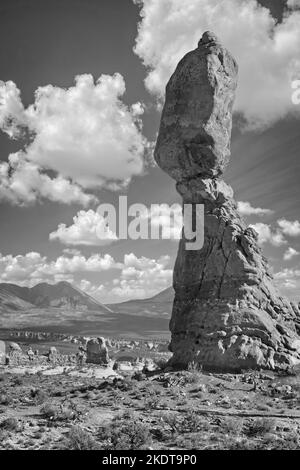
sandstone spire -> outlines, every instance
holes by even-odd
[[[300,315],[298,307],[280,296],[276,289],[268,264],[257,243],[257,233],[252,229],[247,227],[237,210],[232,188],[221,179],[229,160],[233,105],[237,83],[238,68],[234,59],[212,32],[205,32],[196,49],[188,53],[179,63],[166,88],[166,96],[155,153],[155,158],[159,166],[173,178],[184,203],[205,204],[205,239],[203,249],[196,251],[186,251],[184,236],[180,242],[173,278],[175,297],[170,325],[172,336],[171,349],[174,354],[171,363],[175,365],[184,366],[193,361],[201,363],[203,367],[216,370],[237,370],[249,368],[282,368],[300,362]]]

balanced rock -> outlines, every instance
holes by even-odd
[[[232,56],[220,43],[214,34],[207,31],[199,42],[198,48],[188,53],[179,63],[166,88],[166,96],[155,153],[155,158],[159,166],[177,181],[200,177],[215,177],[222,174],[229,160],[230,154],[230,141],[232,122],[232,111],[237,83],[238,67]]]
[[[204,205],[204,243],[202,248],[197,250],[186,250],[186,240],[183,233],[174,270],[173,282],[175,296],[170,327],[172,335],[170,349],[173,354],[170,365],[185,367],[192,362],[200,363],[204,368],[214,370],[238,370],[250,368],[284,368],[300,363],[300,314],[298,306],[281,297],[275,286],[268,264],[257,242],[257,233],[246,225],[238,212],[232,189],[220,178],[229,160],[232,119],[232,110],[237,82],[237,66],[235,60],[212,33],[206,32],[199,42],[197,49],[188,53],[179,63],[166,88],[166,96],[155,153],[155,158],[159,166],[177,181],[176,187],[185,204]]]
[[[102,337],[97,337],[99,338],[94,338],[88,341],[86,348],[86,352],[87,356],[86,361],[88,363],[92,363],[102,365],[108,365],[109,361],[108,350],[106,346],[105,339]]]

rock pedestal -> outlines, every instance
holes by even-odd
[[[203,247],[196,251],[187,250],[184,235],[180,243],[174,270],[173,282],[175,297],[170,325],[172,336],[170,348],[173,353],[171,365],[185,367],[193,361],[210,370],[233,371],[250,368],[284,368],[300,363],[300,315],[298,307],[280,296],[274,284],[271,272],[257,242],[257,233],[246,225],[238,212],[232,189],[221,178],[229,161],[233,103],[237,84],[238,67],[232,56],[220,43],[214,34],[205,32],[196,49],[187,54],[179,63],[166,88],[166,98],[155,153],[155,158],[159,166],[176,180],[176,186],[185,204],[203,204],[205,216],[204,223],[205,234]]]
[[[88,342],[86,348],[86,355],[87,353],[86,362],[88,363],[92,363],[107,366],[109,362],[108,350],[106,346],[105,339],[101,337],[97,338],[94,338],[89,341]]]

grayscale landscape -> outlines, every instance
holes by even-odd
[[[0,451],[93,451],[98,464],[103,454],[119,464],[118,455],[138,456],[194,456],[199,465],[199,450],[300,450],[300,219],[299,215],[300,85],[300,0],[86,0],[3,0],[0,7]]]

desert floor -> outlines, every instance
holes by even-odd
[[[278,374],[267,372],[246,372],[238,375],[205,373],[197,370],[166,372],[160,370],[146,374],[139,372],[116,373],[112,370],[91,365],[82,367],[64,368],[49,366],[41,370],[26,368],[1,367],[0,372],[0,449],[9,449],[167,449],[297,449],[300,445],[300,377],[293,374]]]

